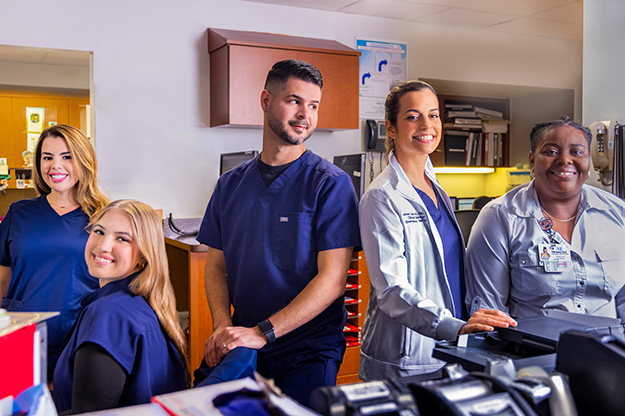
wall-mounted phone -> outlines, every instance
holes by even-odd
[[[365,137],[366,151],[380,152],[384,152],[385,146],[386,134],[385,121],[379,121],[368,119],[370,120],[366,120]]]
[[[590,124],[589,128],[591,131],[592,136],[590,152],[593,165],[595,170],[599,172],[599,179],[601,183],[607,186],[612,184],[611,174],[613,170],[614,158],[614,139],[615,129],[617,122],[610,119],[610,121],[598,121]],[[605,175],[606,172],[610,172],[610,175]]]

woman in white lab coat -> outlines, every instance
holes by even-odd
[[[432,372],[440,368],[445,363],[431,357],[436,340],[455,340],[459,334],[481,331],[490,331],[497,327],[506,327],[517,323],[502,312],[480,309],[467,321],[463,320],[464,274],[464,244],[449,198],[437,182],[429,156],[437,147],[441,139],[442,127],[436,93],[429,84],[419,81],[409,81],[394,88],[388,95],[385,103],[387,138],[386,147],[389,154],[389,164],[371,184],[360,202],[359,213],[362,243],[371,281],[371,292],[363,329],[361,355],[360,378],[368,380]]]

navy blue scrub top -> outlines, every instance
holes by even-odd
[[[99,288],[99,280],[89,275],[84,255],[85,245],[89,235],[85,229],[90,218],[79,208],[60,216],[49,204],[44,195],[34,199],[22,200],[12,204],[5,218],[0,224],[0,264],[11,268],[12,277],[6,298],[2,300],[1,307],[11,311],[59,311],[61,315],[46,321],[48,329],[48,366],[51,373],[61,351],[64,337],[73,324],[79,312],[81,298]]]
[[[149,403],[153,396],[180,390],[187,388],[184,366],[177,349],[169,337],[163,330],[154,311],[143,298],[131,292],[128,286],[137,275],[134,274],[126,278],[111,282],[85,298],[82,303],[84,308],[77,319],[67,343],[59,359],[54,375],[54,401],[59,412],[70,409],[72,401],[74,361],[76,351],[85,343],[93,343],[100,346],[121,365],[128,376],[119,402],[118,407]]]
[[[199,242],[224,252],[228,277],[228,289],[234,309],[233,325],[253,327],[290,303],[318,273],[317,260],[319,251],[360,245],[357,209],[357,199],[351,180],[347,174],[334,165],[308,150],[268,186],[263,183],[258,163],[260,156],[232,170],[221,176],[209,203],[197,238]],[[299,328],[265,346],[259,353],[259,361],[274,353],[281,358],[304,351],[334,350],[331,358],[342,359],[345,340],[342,332],[346,315],[342,296],[319,315]]]
[[[460,235],[454,224],[451,214],[445,209],[437,190],[434,189],[439,200],[438,209],[432,200],[426,193],[415,187],[425,204],[427,209],[437,228],[443,244],[445,270],[452,294],[455,312],[455,317],[461,319],[467,319],[465,308],[464,299],[466,291],[464,280],[464,266],[463,262],[464,250]]]

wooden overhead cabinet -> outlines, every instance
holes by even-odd
[[[359,92],[358,82],[359,60],[359,52],[335,41],[264,33],[208,28],[208,48],[210,55],[210,126],[262,126],[263,116],[260,106],[260,94],[264,86],[266,75],[276,61],[288,59],[298,59],[312,63],[321,71],[324,82],[317,129],[358,129],[359,110],[358,106]]]

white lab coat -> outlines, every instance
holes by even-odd
[[[360,377],[364,380],[370,380],[431,372],[440,368],[445,363],[431,357],[436,340],[455,340],[465,322],[454,317],[452,296],[445,272],[442,241],[435,224],[422,200],[404,172],[395,157],[391,154],[389,164],[371,184],[359,204],[359,218],[362,244],[366,258],[371,284],[370,297],[362,334]],[[436,180],[432,165],[428,158],[426,173],[442,197],[440,201],[453,213],[451,202]]]

